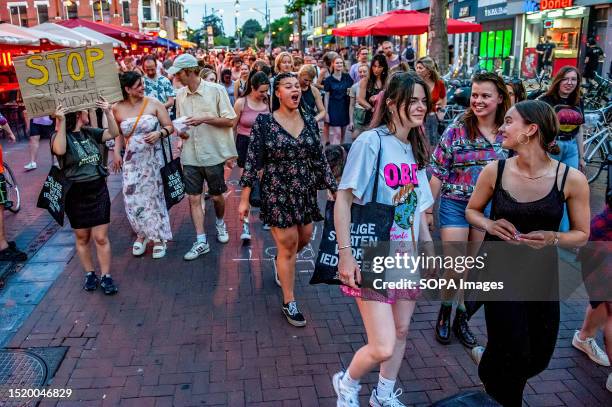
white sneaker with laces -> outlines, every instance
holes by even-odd
[[[341,380],[344,375],[343,371],[335,373],[332,379],[333,387],[335,391],[337,396],[337,400],[336,407],[359,407],[359,393],[361,386],[358,386],[354,388],[348,388],[342,385]]]
[[[247,222],[243,223],[243,229],[242,233],[240,237],[241,240],[251,240],[251,236],[249,226]]]
[[[216,224],[217,236],[217,240],[221,243],[227,243],[229,240],[229,236],[225,222],[221,223],[223,224]]]
[[[370,398],[369,403],[371,407],[406,407],[398,398],[403,392],[402,388],[398,388],[394,393],[392,393],[390,397],[385,399],[379,398],[377,393],[377,389],[375,388],[372,393]]]
[[[30,162],[24,166],[24,169],[28,171],[34,170],[37,169],[37,163],[35,162]]]
[[[476,365],[479,365],[482,358],[482,356],[485,350],[485,347],[481,346],[477,346],[471,349],[471,356]]]
[[[210,247],[208,243],[209,242],[200,242],[196,241],[193,245],[191,249],[184,255],[184,259],[187,260],[192,260],[196,259],[201,255],[208,253],[210,251]]]
[[[610,367],[610,361],[608,357],[604,351],[599,347],[594,338],[588,338],[584,341],[579,339],[579,331],[577,330],[572,340],[572,345],[577,349],[583,352],[594,362],[602,366]]]

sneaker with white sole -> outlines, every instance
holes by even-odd
[[[369,403],[371,407],[407,407],[399,400],[399,396],[403,393],[403,390],[399,388],[393,393],[392,393],[390,397],[385,399],[378,397],[377,389],[375,388],[372,393],[370,398]]]
[[[27,171],[29,171],[37,169],[37,163],[35,162],[30,162],[24,166],[24,169]]]
[[[336,407],[359,407],[359,392],[362,386],[357,386],[353,388],[344,386],[342,383],[342,379],[345,373],[342,371],[333,375],[332,381],[333,387],[335,392],[337,396],[337,400]]]
[[[216,224],[217,236],[217,240],[221,243],[227,243],[229,240],[229,236],[225,222],[221,223],[223,224]]]
[[[187,260],[192,260],[196,259],[201,255],[208,253],[210,251],[210,247],[208,243],[209,242],[200,242],[196,241],[193,245],[191,249],[184,255],[184,259]]]
[[[604,351],[599,347],[594,338],[588,338],[584,341],[579,339],[579,332],[577,329],[572,340],[572,345],[577,349],[585,353],[591,360],[599,365],[609,367],[610,365],[610,361],[608,357]]]
[[[612,373],[610,373],[607,379],[606,386],[607,390],[611,392],[612,392]]]
[[[482,356],[485,350],[485,347],[481,346],[477,346],[471,349],[471,356],[476,365],[479,365],[482,358]]]
[[[282,311],[286,318],[288,322],[292,325],[296,327],[304,327],[307,323],[302,313],[298,309],[296,301],[291,301],[286,305],[282,305]]]
[[[244,222],[243,224],[243,228],[242,233],[240,237],[240,239],[244,241],[248,241],[251,240],[251,236],[249,226],[247,222]]]

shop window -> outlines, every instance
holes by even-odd
[[[507,62],[512,50],[512,30],[500,30],[496,31],[482,32],[480,36],[480,46],[479,59],[480,68],[489,71],[500,69],[507,75],[508,64]]]
[[[97,0],[92,3],[92,13],[94,21],[101,21],[107,23],[111,23],[110,12],[110,5],[108,1],[104,0]]]
[[[152,0],[143,0],[142,4],[143,4],[142,8],[143,12],[143,20],[147,21],[151,21],[152,20],[151,1]]]
[[[72,3],[72,1],[70,4],[66,6],[66,10],[68,18],[69,19],[74,19],[78,18],[78,7],[76,3]]]
[[[19,6],[10,6],[10,14],[11,24],[24,27],[28,27],[27,14],[27,9],[25,5],[21,5]]]
[[[123,0],[122,5],[123,23],[126,24],[130,24],[130,5],[129,1],[124,1]]]
[[[45,4],[40,4],[35,7],[37,7],[38,23],[41,24],[48,21],[49,20],[48,13],[48,6]]]

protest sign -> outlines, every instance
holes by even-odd
[[[115,102],[123,99],[113,52],[112,44],[102,44],[95,46],[56,50],[19,57],[14,59],[14,64],[26,110],[30,118],[48,115],[54,113],[58,104],[62,104],[70,112],[89,109],[95,106],[98,95],[102,95],[108,102]]]

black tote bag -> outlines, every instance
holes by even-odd
[[[172,147],[168,138],[168,147],[170,158],[169,162],[167,158],[164,146],[164,139],[162,139],[161,146],[165,165],[160,170],[164,189],[164,193],[167,209],[169,209],[180,202],[185,197],[185,189],[181,163],[179,157],[172,159]]]
[[[60,226],[64,226],[65,201],[68,191],[72,184],[72,182],[66,178],[63,172],[57,166],[52,165],[39,195],[37,203],[38,208],[46,209],[53,218]]]
[[[351,243],[368,241],[381,243],[390,241],[390,233],[394,220],[395,206],[379,203],[377,199],[380,174],[379,173],[382,147],[382,141],[379,134],[380,145],[375,172],[375,178],[372,196],[372,201],[364,205],[352,204],[351,209]],[[334,222],[334,201],[327,201],[326,208],[324,226],[314,271],[310,284],[323,284],[338,285],[342,284],[338,278],[338,267],[339,257]],[[363,251],[360,243],[351,248],[357,261],[361,264]],[[365,274],[362,266],[362,285],[370,279]]]

